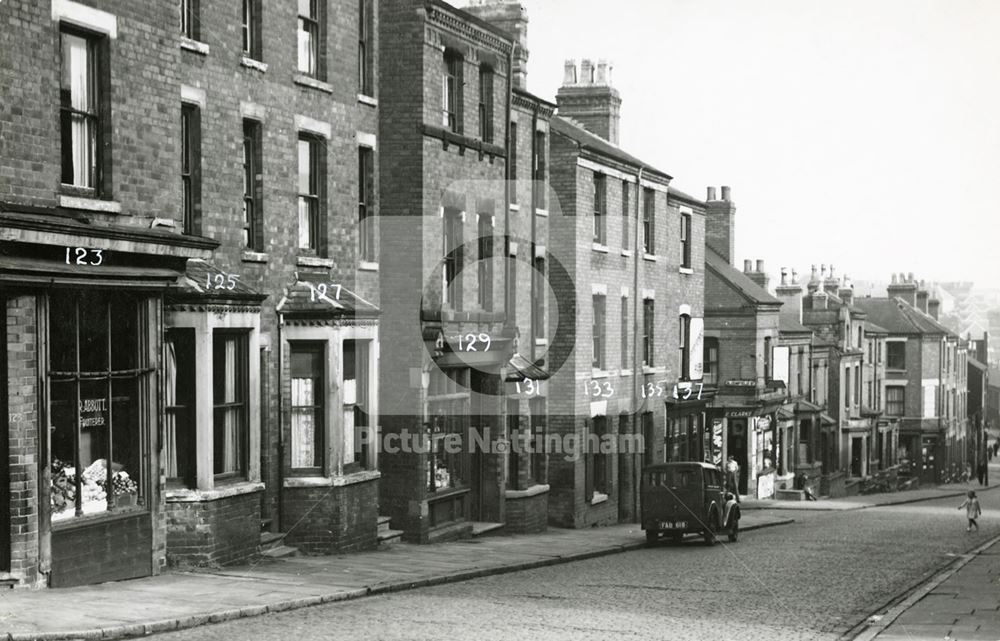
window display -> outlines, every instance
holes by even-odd
[[[471,410],[470,397],[468,391],[469,369],[457,369],[446,372],[436,371],[431,373],[428,402],[430,450],[428,460],[428,486],[431,492],[464,487],[466,478],[467,454],[464,446]]]
[[[65,292],[53,294],[50,300],[49,327],[49,356],[51,488],[50,499],[53,522],[142,504],[141,469],[142,426],[139,394],[151,372],[140,356],[139,327],[143,324],[137,299],[122,294]]]

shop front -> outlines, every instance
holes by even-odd
[[[97,230],[75,222],[50,222],[45,240],[73,244],[67,248],[26,242],[43,239],[30,233],[37,220],[5,214],[9,237],[20,237],[25,242],[0,241],[0,305],[6,314],[0,329],[0,365],[4,373],[2,429],[5,435],[4,476],[18,481],[6,486],[8,533],[3,554],[5,579],[14,586],[63,587],[158,574],[165,561],[160,449],[163,315],[162,293],[177,281],[187,256],[205,254],[215,243],[199,238],[183,239],[168,233],[113,228]],[[97,245],[103,249],[83,249],[88,265],[69,264],[75,245]],[[147,254],[164,253],[152,262]]]

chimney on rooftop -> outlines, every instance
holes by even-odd
[[[752,268],[752,263],[749,259],[745,261],[745,274],[758,285],[766,291],[768,290],[769,278],[764,271],[764,261],[760,259],[756,259],[756,268]]]
[[[834,274],[834,266],[831,264],[829,268],[829,272],[827,277],[824,282],[824,290],[829,294],[836,296],[840,287],[840,284]]]
[[[512,82],[514,87],[525,90],[526,86],[527,65],[529,56],[527,32],[528,20],[526,9],[520,4],[519,0],[472,0],[469,6],[463,7],[465,11],[485,21],[512,36],[515,42],[513,57]]]
[[[842,278],[842,282],[838,292],[838,296],[846,305],[853,305],[853,296],[854,290],[853,285],[847,275]]]
[[[925,286],[925,281],[921,280],[919,282],[916,294],[916,308],[925,313],[928,313],[928,305],[929,293]]]
[[[559,115],[570,118],[582,124],[588,131],[607,140],[613,144],[619,145],[619,137],[621,98],[619,92],[612,85],[612,64],[604,60],[597,61],[596,67],[590,59],[583,59],[580,64],[580,73],[576,74],[576,61],[566,60],[563,86],[558,89],[556,99]]]
[[[917,286],[912,277],[908,278],[905,273],[900,273],[898,278],[893,274],[893,282],[887,288],[887,293],[890,298],[899,298],[905,301],[911,306],[916,307],[916,302]]]
[[[792,270],[792,278],[788,279],[788,273],[786,268],[781,268],[781,281],[775,290],[776,297],[783,302],[780,312],[781,317],[785,317],[800,323],[802,322],[802,304],[803,292],[801,284],[797,282],[795,269]]]
[[[706,245],[720,255],[728,264],[732,265],[735,258],[735,218],[736,208],[730,197],[730,188],[726,186],[721,186],[721,200],[715,200],[715,187],[709,187],[707,193],[705,230],[706,236]]]

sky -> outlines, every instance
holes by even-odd
[[[761,259],[774,275],[783,265],[807,275],[811,264],[832,264],[850,278],[887,281],[891,272],[910,272],[927,281],[972,280],[982,287],[1000,286],[996,258],[1000,181],[1000,0],[584,0],[521,0],[529,15],[528,90],[554,102],[566,59],[604,58],[614,63],[613,83],[622,95],[621,147],[674,177],[674,186],[702,199],[707,185],[730,185],[736,208],[736,261]]]

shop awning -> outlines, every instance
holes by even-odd
[[[377,318],[381,312],[378,307],[340,284],[332,281],[328,272],[298,272],[294,283],[286,289],[277,306],[278,313],[289,318]]]
[[[136,265],[70,265],[56,260],[18,256],[0,255],[0,281],[8,285],[93,286],[145,289],[161,289],[176,285],[182,273],[178,270],[162,267],[155,267]],[[96,261],[96,257],[88,256],[89,260]]]
[[[515,353],[507,364],[507,374],[505,380],[508,382],[520,382],[526,380],[546,380],[550,377],[550,373],[544,369],[537,363],[533,363],[518,353]]]

